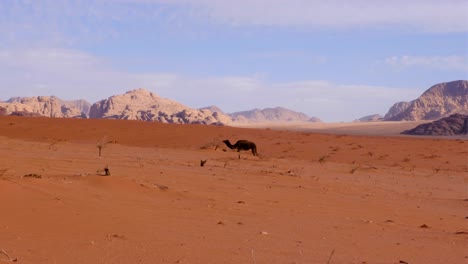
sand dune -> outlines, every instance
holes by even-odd
[[[252,129],[193,125],[173,125],[135,121],[0,117],[0,249],[0,261],[17,258],[19,263],[333,263],[464,263],[468,261],[467,191],[468,169],[468,141],[461,139],[423,138],[395,136],[393,131],[380,127],[372,133],[354,126],[330,135],[331,127],[322,134],[298,127],[295,131],[259,128]],[[221,139],[248,139],[256,142],[260,156],[255,158],[248,152],[237,153],[221,145],[214,147]],[[111,176],[101,176],[106,165],[111,170]],[[97,145],[106,142],[99,159]],[[202,159],[207,161],[204,167],[199,166]]]

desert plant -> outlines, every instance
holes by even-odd
[[[31,173],[32,174],[27,174],[22,177],[29,178],[37,178],[39,179],[43,177],[39,174]]]
[[[101,158],[102,150],[106,145],[108,142],[107,137],[103,137],[100,141],[99,140],[96,146],[98,149],[99,158],[100,156]]]
[[[320,164],[324,163],[329,157],[328,155],[323,155],[325,156],[321,156],[318,161],[319,161]]]
[[[104,169],[105,176],[110,176],[111,174],[109,169],[107,165]]]

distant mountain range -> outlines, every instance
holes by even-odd
[[[357,119],[358,120],[354,120],[354,122],[370,122],[383,121],[383,117],[379,114],[372,114],[374,115],[370,115]]]
[[[220,108],[213,106],[198,109],[194,109],[172,100],[161,97],[145,89],[137,89],[129,91],[124,94],[112,96],[108,98],[95,103],[92,105],[84,100],[65,101],[53,96],[21,97],[12,98],[5,102],[0,102],[0,115],[21,115],[55,117],[82,118],[97,118],[118,119],[152,121],[167,123],[190,124],[207,124],[224,125],[237,122],[285,122],[290,121],[313,122],[320,122],[320,119],[313,117],[281,107],[261,109],[257,109],[229,114],[224,113]]]
[[[232,113],[230,115],[233,121],[238,122],[270,122],[274,121],[285,122],[292,122],[296,121],[303,122],[321,122],[320,118],[314,117],[310,117],[303,113],[297,112],[281,107],[277,107],[275,108],[255,109],[248,111],[244,111]]]
[[[66,101],[54,96],[20,97],[14,97],[5,102],[0,102],[0,115],[21,115],[55,117],[82,118],[99,118],[153,121],[168,123],[191,124],[207,124],[224,125],[232,123],[269,122],[322,122],[318,117],[310,117],[303,113],[297,112],[281,107],[257,109],[232,113],[226,113],[216,106],[194,109],[172,100],[160,97],[154,93],[144,89],[135,89],[120,95],[116,95],[92,104],[82,100]],[[418,98],[412,101],[395,103],[384,117],[377,114],[371,115],[355,120],[355,122],[386,121],[406,121],[435,120],[455,114],[468,115],[468,81],[464,80],[442,83],[433,86],[427,90]]]

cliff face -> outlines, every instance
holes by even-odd
[[[67,105],[71,107],[73,107],[77,109],[82,113],[87,116],[89,116],[89,112],[91,107],[91,104],[85,100],[81,99],[77,100],[65,101],[61,100],[61,101],[63,105]]]
[[[128,92],[122,95],[117,95],[98,102],[92,105],[89,114],[90,118],[99,118],[122,119],[132,120],[155,121],[166,123],[191,124],[226,124],[230,122],[230,118],[221,113],[213,112],[207,109],[199,110],[190,108],[177,102],[164,98],[162,98],[147,90],[143,89],[136,89]]]
[[[395,117],[407,110],[410,104],[410,102],[397,102],[399,103],[395,103],[389,110],[388,113],[384,116],[384,120],[391,120]]]
[[[5,102],[0,103],[0,106],[6,109],[6,114],[23,113],[20,115],[27,115],[27,113],[34,116],[57,117],[80,118],[84,118],[87,116],[78,109],[78,108],[54,96],[38,96],[36,97],[16,97],[12,98]]]
[[[463,114],[468,114],[468,81],[464,80],[456,81],[438,84],[433,86],[426,91],[418,98],[408,103],[402,102],[394,105],[385,116],[385,121],[407,121],[430,120],[436,120],[456,113]]]

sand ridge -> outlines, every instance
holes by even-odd
[[[468,141],[461,139],[456,140],[385,136],[320,134],[311,132],[190,125],[173,125],[135,121],[0,117],[0,205],[0,247],[20,263],[401,263],[463,263],[468,260],[467,219]],[[234,152],[221,145],[215,150],[212,143],[224,139],[249,139],[257,144],[259,157],[254,157],[248,152]],[[99,159],[96,144],[104,139],[107,143]],[[109,166],[112,176],[101,176],[104,166]],[[199,164],[201,159],[208,160],[203,168]],[[0,254],[1,261],[8,258]]]

